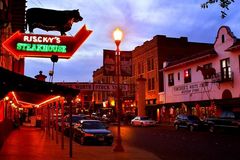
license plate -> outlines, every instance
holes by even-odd
[[[99,137],[98,140],[100,141],[104,141],[104,137]]]

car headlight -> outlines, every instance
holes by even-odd
[[[108,136],[114,136],[110,133],[108,134],[106,135]]]
[[[87,137],[93,137],[94,135],[95,134],[85,133],[84,136]]]

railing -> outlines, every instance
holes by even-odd
[[[211,81],[220,83],[227,82],[233,82],[234,78],[234,74],[232,71],[231,74],[226,77],[224,77],[222,72],[219,73],[216,73],[216,76],[211,79],[213,80]]]

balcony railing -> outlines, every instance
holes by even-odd
[[[231,72],[232,73],[227,76],[225,78],[222,72],[218,73],[217,72],[216,77],[213,77],[212,80],[214,82],[222,83],[225,82],[232,82],[234,79],[234,74],[235,73]]]

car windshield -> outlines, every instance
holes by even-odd
[[[86,119],[86,117],[84,116],[72,116],[72,123],[75,123],[79,121],[80,120]],[[70,120],[70,117],[68,117],[67,122],[71,121]]]
[[[105,129],[106,128],[104,124],[100,122],[96,121],[88,121],[90,122],[85,122],[82,124],[82,128],[85,129]]]
[[[144,120],[150,120],[150,118],[148,117],[142,117],[139,119]]]
[[[199,118],[195,116],[188,116],[188,119],[191,120],[199,120]]]

